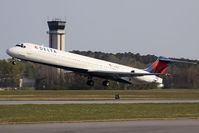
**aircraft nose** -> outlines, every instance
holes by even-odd
[[[10,49],[7,49],[6,53],[11,56],[15,55],[13,54],[15,53],[13,48],[8,48]]]
[[[10,55],[10,48],[6,50],[6,52],[9,56]]]

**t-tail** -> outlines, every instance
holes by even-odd
[[[196,63],[184,61],[175,60],[160,56],[152,65],[145,69],[147,71],[151,73],[160,73],[162,74],[167,70],[168,66],[176,62],[183,63],[196,64]],[[159,77],[162,75],[156,75]]]

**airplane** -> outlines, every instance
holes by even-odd
[[[156,83],[159,88],[164,87],[163,80],[161,77],[169,66],[175,62],[190,63],[195,64],[190,62],[175,60],[160,56],[152,65],[145,69],[140,69],[131,67],[110,62],[89,57],[80,55],[51,48],[40,45],[29,43],[20,43],[6,50],[7,54],[13,58],[12,64],[16,64],[16,59],[19,59],[23,61],[29,61],[35,63],[42,64],[59,68],[69,71],[71,71],[82,74],[88,76],[87,85],[94,86],[94,82],[92,78],[96,77],[105,79],[102,84],[106,87],[110,85],[110,80],[130,84],[139,84]]]

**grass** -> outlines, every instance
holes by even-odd
[[[75,104],[53,105],[0,105],[0,123],[11,123],[42,122],[57,122],[90,121],[102,121],[123,120],[147,119],[153,118],[151,119],[180,118],[199,118],[199,103],[171,103],[169,104],[163,103],[161,104]]]
[[[0,100],[100,100],[104,99],[108,100],[110,99],[114,99],[115,94],[120,94],[120,98],[123,99],[144,99],[142,100],[151,99],[199,99],[199,89],[156,89],[154,90],[53,90],[42,90],[27,90],[7,91],[0,91]]]

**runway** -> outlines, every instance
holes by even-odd
[[[182,133],[198,133],[199,129],[199,120],[142,120],[140,121],[130,121],[110,122],[95,122],[75,123],[68,123],[38,124],[13,124],[0,125],[0,132],[5,133],[81,133],[132,133]]]
[[[119,104],[136,103],[199,103],[199,100],[74,100],[72,101],[0,101],[0,105],[12,105],[29,104]]]

